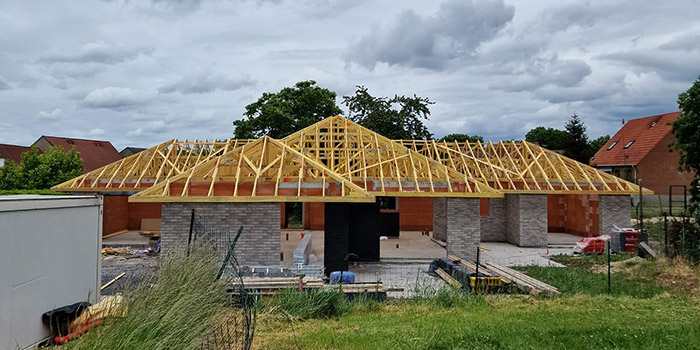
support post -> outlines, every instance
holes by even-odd
[[[190,228],[189,231],[187,247],[187,251],[186,255],[189,256],[190,248],[191,243],[193,234],[194,227],[195,213],[195,209],[192,209],[191,212]]]

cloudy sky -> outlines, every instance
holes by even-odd
[[[150,146],[172,138],[227,138],[233,134],[232,120],[241,119],[245,105],[256,100],[264,92],[275,92],[298,81],[312,79],[341,96],[353,93],[356,85],[365,85],[374,96],[414,94],[434,100],[429,128],[437,137],[454,132],[482,135],[490,140],[522,138],[529,129],[540,125],[561,128],[574,111],[585,121],[591,138],[615,132],[624,120],[677,110],[676,97],[700,75],[700,1],[510,1],[452,0],[434,1],[302,0],[75,0],[68,1],[0,0],[0,143],[30,144],[42,134],[110,140],[119,149],[128,146]]]

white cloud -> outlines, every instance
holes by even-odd
[[[221,74],[214,73],[213,71],[209,70],[186,75],[174,82],[158,88],[159,92],[164,94],[178,92],[185,94],[200,94],[213,92],[217,90],[230,91],[236,90],[248,86],[254,85],[255,81],[248,76],[244,75],[234,78]]]
[[[93,136],[100,136],[105,134],[105,130],[100,128],[94,128],[89,131],[88,135]]]
[[[54,119],[58,119],[58,117],[62,114],[62,110],[57,108],[50,111],[52,112],[41,111],[37,114],[39,118],[46,119],[50,119],[48,120]]]
[[[82,103],[83,106],[89,108],[101,108],[117,110],[122,110],[137,107],[146,103],[146,99],[132,90],[131,88],[115,87],[107,87],[103,88],[97,89],[87,94]]]

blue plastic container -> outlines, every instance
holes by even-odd
[[[354,283],[355,281],[355,275],[353,272],[345,271],[335,271],[330,273],[330,284],[346,283]],[[342,274],[342,282],[340,281],[341,277],[341,272]]]

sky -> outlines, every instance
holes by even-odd
[[[447,0],[439,1],[297,0],[121,0],[22,1],[0,0],[0,143],[29,145],[42,135],[109,140],[119,150],[126,146],[149,147],[170,139],[223,139],[233,136],[232,121],[243,118],[246,105],[257,100],[265,92],[275,92],[303,80],[316,80],[318,85],[336,92],[341,109],[342,95],[352,95],[358,85],[364,85],[373,96],[416,95],[434,101],[427,127],[438,137],[451,133],[478,134],[489,140],[522,139],[529,129],[539,126],[562,128],[574,112],[584,121],[591,139],[618,131],[623,120],[677,111],[677,95],[690,87],[700,74],[700,1],[523,1]]]

